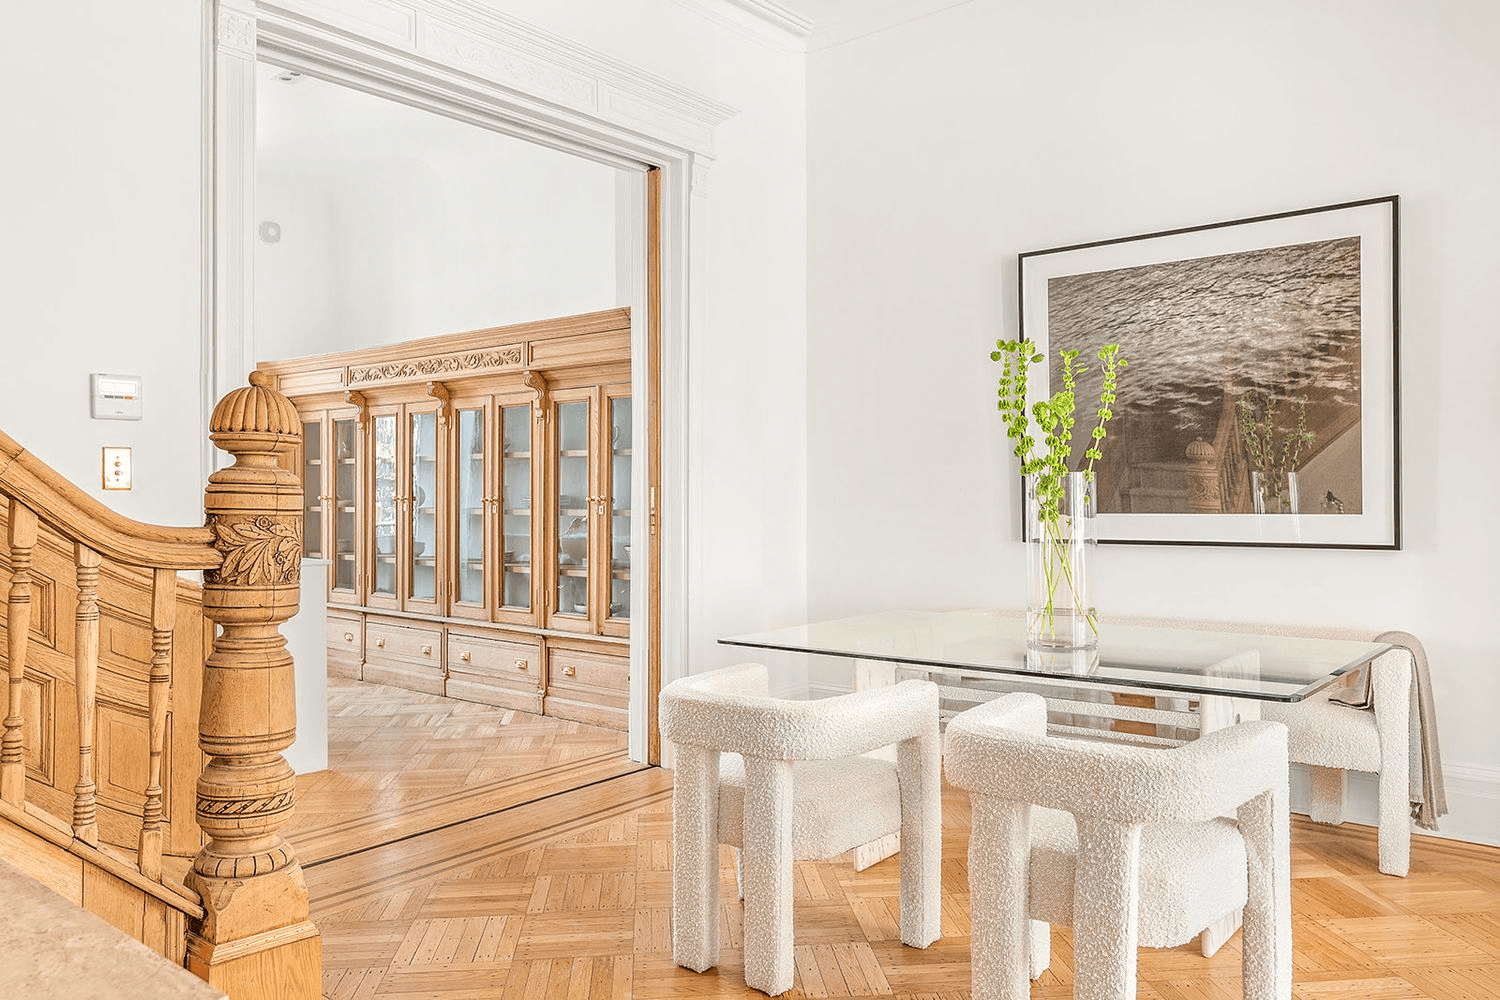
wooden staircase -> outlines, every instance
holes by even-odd
[[[298,445],[302,426],[291,403],[254,374],[249,385],[225,396],[210,419],[210,438],[236,461],[208,478],[204,527],[170,528],[133,522],[105,508],[0,432],[0,585],[8,596],[3,626],[7,695],[0,754],[0,848],[11,865],[237,1000],[318,998],[322,950],[298,860],[281,835],[292,809],[296,782],[281,753],[295,738],[292,661],[279,628],[297,610],[302,538],[301,484],[279,459]],[[178,578],[181,571],[203,571],[202,587]]]

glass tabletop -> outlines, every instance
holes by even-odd
[[[977,612],[891,611],[719,639],[721,644],[981,672],[1028,678],[1056,678],[1076,684],[1095,684],[1195,694],[1210,694],[1283,702],[1300,701],[1392,647],[1384,643],[1104,623],[1097,650],[1046,652],[1027,648],[1022,618]]]

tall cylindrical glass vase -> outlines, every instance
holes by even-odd
[[[1054,477],[1026,476],[1027,560],[1027,643],[1037,649],[1085,649],[1098,644],[1098,617],[1089,599],[1088,570],[1096,540],[1096,483],[1088,480],[1081,471]]]

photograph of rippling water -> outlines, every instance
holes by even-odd
[[[1100,513],[1253,513],[1252,480],[1277,496],[1263,511],[1337,515],[1361,513],[1363,503],[1361,455],[1361,238],[1348,237],[1050,278],[1046,289],[1052,387],[1061,385],[1060,350],[1076,347],[1089,360],[1104,343],[1118,343],[1131,364],[1120,382],[1110,443],[1098,473]],[[1188,490],[1189,449],[1196,441],[1212,446],[1221,484],[1216,511],[1190,504]],[[1098,402],[1100,372],[1096,362],[1078,383],[1080,419]],[[1300,492],[1300,503],[1288,503],[1287,488]]]

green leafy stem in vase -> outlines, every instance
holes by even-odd
[[[1077,586],[1067,551],[1073,517],[1064,518],[1061,511],[1065,477],[1069,474],[1076,420],[1076,387],[1079,376],[1088,369],[1078,364],[1079,349],[1061,350],[1062,386],[1049,398],[1028,404],[1029,369],[1045,361],[1045,355],[1024,340],[998,341],[990,359],[1003,365],[998,382],[998,406],[1023,474],[1032,478],[1037,503],[1043,571],[1047,599],[1043,613],[1045,630],[1055,634],[1055,603],[1058,587],[1066,583],[1069,593],[1076,593]],[[1107,423],[1113,418],[1119,372],[1129,365],[1116,344],[1107,344],[1098,351],[1102,375],[1101,392],[1082,471],[1086,482],[1093,483],[1095,463],[1101,460]],[[1097,635],[1098,623],[1092,610],[1082,609],[1093,632]],[[1042,434],[1039,452],[1036,433]],[[1089,497],[1080,498],[1087,505]]]
[[[1251,464],[1262,478],[1266,509],[1285,510],[1289,503],[1290,473],[1297,470],[1302,449],[1313,444],[1316,438],[1315,433],[1308,430],[1306,419],[1307,396],[1278,395],[1270,391],[1258,391],[1251,389],[1237,400],[1237,417],[1239,430]],[[1295,428],[1278,429],[1278,408],[1284,402],[1289,405],[1295,417]]]

